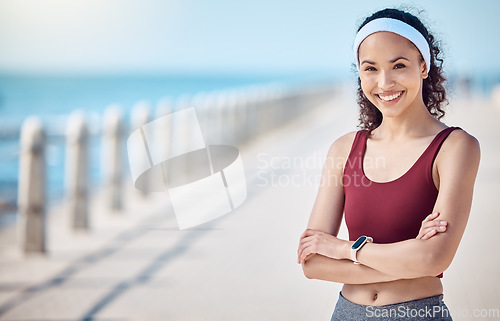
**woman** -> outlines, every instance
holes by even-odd
[[[334,142],[330,148],[322,176],[322,182],[306,230],[300,238],[298,257],[306,277],[344,283],[331,320],[359,320],[380,318],[387,320],[452,320],[443,301],[442,273],[450,265],[465,229],[471,206],[474,185],[480,158],[479,144],[476,139],[461,129],[447,126],[438,120],[445,114],[441,106],[446,102],[439,50],[432,36],[418,18],[406,12],[394,9],[386,9],[375,13],[364,21],[358,30],[354,48],[359,74],[358,102],[361,108],[360,120],[363,130],[346,134]],[[344,213],[349,235],[349,241],[336,238]]]

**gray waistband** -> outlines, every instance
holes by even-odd
[[[414,300],[380,306],[376,306],[357,304],[345,299],[341,292],[331,320],[340,320],[344,321],[353,320],[357,321],[360,320],[452,320],[447,308],[443,301],[443,294]]]
[[[374,306],[357,304],[348,300],[344,298],[341,292],[339,294],[339,300],[345,301],[344,304],[353,308],[360,308],[364,310],[368,307],[380,308],[387,309],[396,308],[400,306],[403,306],[411,308],[415,307],[426,306],[433,305],[431,306],[437,305],[439,306],[443,300],[443,294],[441,294],[424,298],[418,299],[397,303],[385,305],[378,306]]]

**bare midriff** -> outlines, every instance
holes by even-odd
[[[404,279],[386,282],[367,284],[344,284],[342,291],[342,296],[348,300],[357,304],[378,306],[403,302],[424,298],[441,294],[443,293],[443,287],[441,281],[438,277],[423,277],[415,279]]]

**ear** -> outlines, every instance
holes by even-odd
[[[426,63],[424,60],[421,64],[421,75],[422,79],[424,79],[428,78],[428,75]]]

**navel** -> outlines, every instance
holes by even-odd
[[[378,292],[375,291],[373,294],[373,301],[376,301],[378,298]]]

